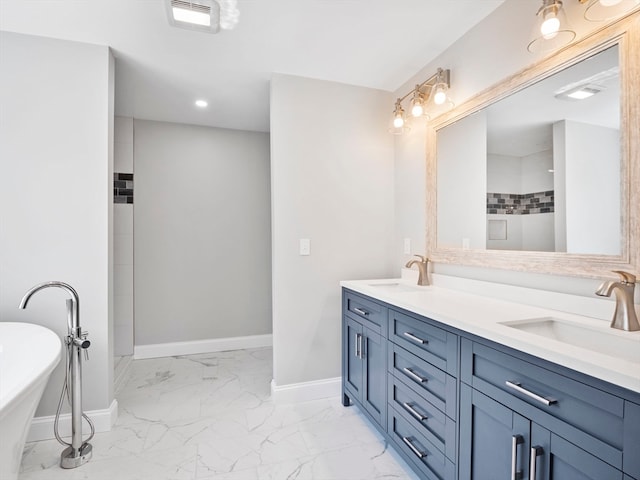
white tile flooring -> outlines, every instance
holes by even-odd
[[[54,440],[30,443],[25,447],[20,480],[168,480],[199,479],[242,480],[264,479],[283,480],[321,479],[328,480],[416,479],[401,459],[389,449],[382,438],[365,419],[356,407],[343,408],[338,398],[277,406],[270,400],[270,383],[272,376],[272,350],[267,348],[208,354],[133,361],[131,377],[117,396],[119,407],[119,420],[110,432],[98,433],[91,442],[94,450],[92,461],[74,470],[62,470],[58,465],[61,446]]]

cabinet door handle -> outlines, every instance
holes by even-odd
[[[415,380],[421,383],[424,383],[428,381],[428,379],[421,376],[417,374],[411,369],[407,367],[406,367],[402,369],[405,373]]]
[[[358,334],[359,350],[358,348],[359,354],[359,358],[362,359],[364,358],[363,345],[363,341],[362,343],[363,336],[362,334]]]
[[[402,405],[408,412],[416,418],[421,421],[427,420],[428,418],[427,416],[423,415],[419,412],[413,408],[413,406],[406,402],[405,401]]]
[[[522,478],[523,474],[522,470],[517,471],[517,459],[518,445],[524,444],[524,438],[520,435],[513,435],[512,438],[512,451],[511,474],[511,480],[519,480]]]
[[[423,458],[427,456],[427,454],[422,452],[417,448],[413,445],[412,440],[407,437],[402,437],[403,442],[412,450],[415,455],[422,459]]]
[[[536,480],[537,473],[536,472],[537,461],[537,457],[543,455],[544,451],[542,447],[538,446],[534,446],[536,447],[531,447],[530,456],[530,461],[529,480]]]
[[[368,316],[369,314],[370,313],[362,309],[355,307],[354,307],[353,311],[359,314],[364,316]]]
[[[357,358],[361,358],[360,351],[361,345],[360,341],[361,335],[362,334],[356,333],[354,337],[354,343],[355,357]]]
[[[528,390],[522,387],[520,382],[510,381],[506,381],[506,385],[511,388],[545,405],[545,406],[549,406],[557,403],[557,400],[550,398],[546,398]]]
[[[428,344],[428,341],[421,338],[417,336],[412,333],[408,332],[404,332],[403,335],[408,338],[412,340],[417,343],[424,344]]]

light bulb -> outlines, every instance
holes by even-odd
[[[195,101],[195,105],[200,108],[204,108],[208,106],[208,102],[205,100],[200,99]]]
[[[555,13],[550,13],[548,17],[546,17],[541,26],[540,30],[542,35],[544,39],[550,39],[556,36],[558,32],[560,25],[560,20],[556,17]]]
[[[440,105],[444,104],[447,98],[447,95],[445,90],[443,86],[439,85],[436,89],[435,93],[434,94],[433,100],[436,105]]]
[[[397,114],[394,118],[393,123],[394,127],[397,128],[402,128],[404,125],[404,120],[401,114]]]
[[[615,6],[616,5],[620,3],[621,3],[622,0],[599,0],[600,4],[605,7]]]
[[[419,117],[423,115],[424,111],[422,104],[418,103],[417,103],[413,105],[411,112],[412,116],[417,117]]]

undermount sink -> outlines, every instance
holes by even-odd
[[[500,322],[505,326],[560,342],[568,344],[606,355],[640,364],[640,336],[636,333],[613,330],[603,326],[602,328],[575,323],[567,320],[550,317],[516,321]]]
[[[420,287],[416,285],[409,285],[404,283],[394,282],[390,282],[388,283],[376,283],[368,284],[369,287],[372,287],[392,293],[409,292],[419,291]]]

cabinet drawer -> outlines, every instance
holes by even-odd
[[[433,405],[450,417],[455,419],[456,409],[456,379],[413,354],[390,342],[389,347],[389,359],[388,363],[389,371],[397,378],[407,385],[412,385],[418,391]]]
[[[389,390],[388,399],[390,404],[389,408],[395,408],[396,412],[400,415],[427,438],[432,444],[453,461],[456,457],[456,444],[455,439],[456,423],[424,398],[410,386],[405,384],[390,374],[389,379]]]
[[[455,464],[450,460],[431,443],[419,430],[414,427],[396,412],[394,408],[390,408],[388,418],[388,433],[394,443],[401,452],[412,461],[427,478],[432,479],[455,480]]]
[[[462,340],[461,380],[515,410],[618,468],[622,469],[623,425],[624,401],[620,398],[560,374],[535,365],[529,362],[475,342]]]
[[[389,310],[389,339],[434,365],[450,374],[455,375],[457,371],[457,335],[448,332],[419,319],[393,310]]]
[[[383,305],[376,302],[370,299],[345,290],[343,298],[343,310],[345,314],[357,320],[366,327],[386,337],[387,315],[387,308]]]

